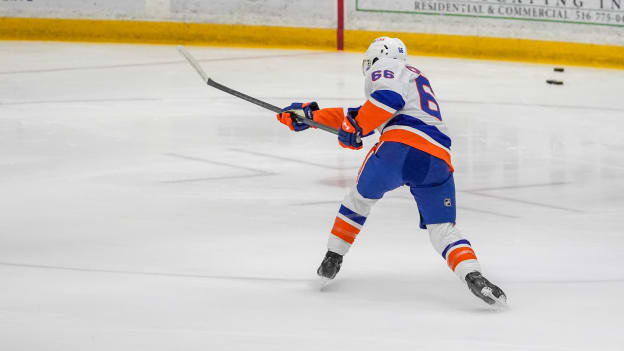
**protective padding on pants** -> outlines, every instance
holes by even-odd
[[[420,215],[420,226],[423,230],[427,224],[438,223],[455,222],[456,218],[455,190],[453,176],[447,164],[442,160],[422,151],[397,142],[383,142],[368,156],[358,179],[357,190],[362,196],[368,199],[381,199],[385,193],[401,186],[406,185],[410,187],[410,191],[416,201]]]

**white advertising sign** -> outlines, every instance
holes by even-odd
[[[356,0],[356,11],[387,13],[407,13],[423,15],[432,15],[483,18],[492,18],[510,20],[555,22],[615,26],[624,26],[624,0],[389,0]]]

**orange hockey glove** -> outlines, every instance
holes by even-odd
[[[299,121],[294,115],[295,114],[302,116],[308,119],[313,120],[313,112],[320,109],[316,102],[302,103],[298,103],[296,102],[282,109],[283,112],[277,114],[277,120],[281,123],[286,125],[293,131],[299,132],[309,128],[307,124]]]

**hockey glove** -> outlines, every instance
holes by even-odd
[[[355,108],[348,108],[348,115],[354,119],[358,116],[359,111],[361,107],[360,105],[359,107]],[[372,130],[371,131],[361,137],[366,137],[372,135],[376,131]]]
[[[277,114],[277,120],[282,123],[286,125],[293,131],[298,132],[310,128],[307,124],[299,121],[294,115],[304,116],[308,119],[313,120],[313,112],[320,109],[316,102],[302,103],[298,103],[296,102],[282,109],[283,112]]]
[[[347,114],[344,118],[341,128],[338,135],[338,141],[341,146],[347,148],[357,150],[361,149],[363,145],[361,139],[362,133],[362,129],[357,123],[354,117],[351,117],[351,114]]]

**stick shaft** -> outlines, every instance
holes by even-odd
[[[278,113],[282,112],[282,109],[276,106],[271,104],[252,97],[243,93],[230,88],[219,83],[215,81],[208,77],[207,84],[210,86],[227,93],[247,101],[257,105],[273,112]]]
[[[181,55],[186,59],[202,78],[203,81],[208,85],[227,93],[252,103],[271,111],[278,113],[282,112],[282,109],[278,107],[235,90],[216,82],[210,78],[191,54],[182,46],[178,46],[177,48]],[[338,134],[338,130],[329,126],[311,120],[297,114],[295,114],[297,121],[308,125],[334,134]]]
[[[216,82],[210,78],[208,78],[207,84],[215,88],[247,101],[274,112],[277,113],[281,113],[282,109],[278,107],[235,90]],[[296,114],[297,121],[308,125],[337,135],[339,131],[336,129]]]

